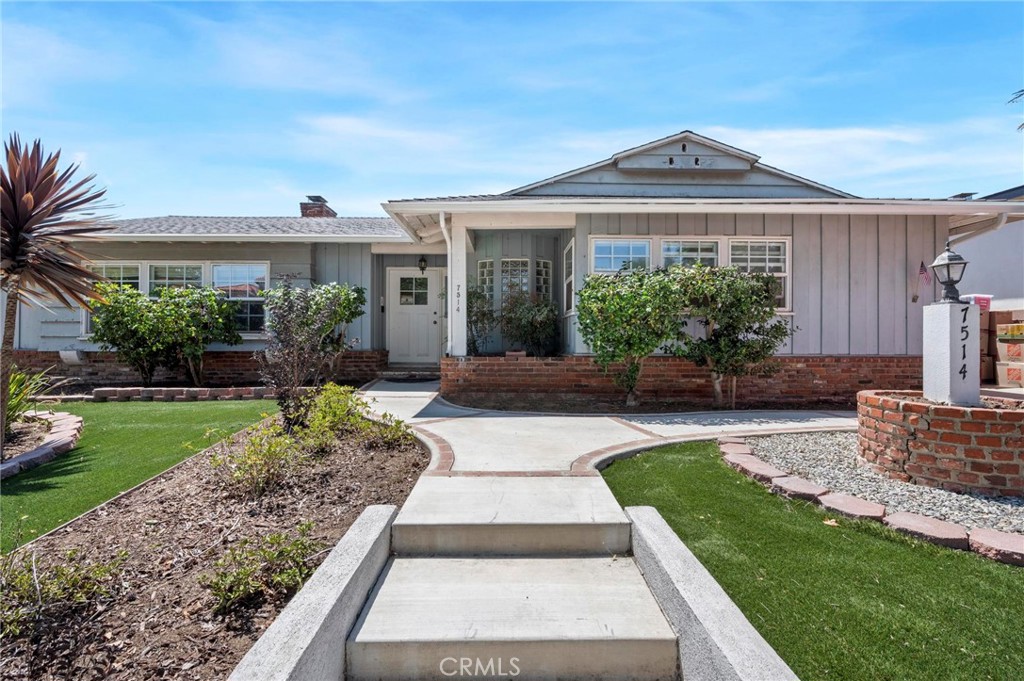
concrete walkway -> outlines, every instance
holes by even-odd
[[[656,599],[633,557],[632,524],[598,473],[598,467],[608,459],[665,443],[791,431],[854,429],[857,421],[853,413],[790,411],[709,412],[684,414],[603,416],[517,413],[475,410],[451,405],[437,396],[438,382],[410,383],[379,381],[364,389],[376,413],[391,413],[408,422],[430,445],[433,458],[391,526],[391,557],[346,641],[347,679],[405,679],[469,676],[476,678],[584,679],[663,680],[694,674],[693,663],[685,660],[688,642],[666,621],[666,604]],[[749,632],[745,640],[734,625],[723,636],[740,640],[740,658],[768,645],[744,622]],[[780,660],[772,673],[750,675],[698,673],[694,678],[795,679]],[[696,664],[706,673],[707,655],[700,652]]]
[[[612,415],[576,415],[475,410],[450,404],[438,396],[438,382],[400,383],[381,381],[370,386],[364,393],[377,413],[389,412],[410,424],[439,447],[448,446],[452,461],[432,461],[431,471],[451,475],[480,473],[543,474],[587,474],[606,457],[667,443],[711,439],[725,435],[750,436],[786,432],[833,430],[857,430],[856,412],[777,410],[755,411],[720,411],[674,414]]]

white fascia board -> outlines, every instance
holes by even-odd
[[[600,198],[590,199],[574,197],[567,199],[515,199],[468,201],[411,201],[392,205],[391,210],[396,216],[434,214],[442,211],[453,214],[506,213],[575,213],[592,214],[625,212],[644,213],[780,214],[847,214],[870,215],[976,215],[980,219],[1002,213],[1024,214],[1024,202],[994,202],[988,206],[981,201],[922,200],[912,201],[874,199],[720,199]]]
[[[284,234],[272,235],[260,234],[114,234],[98,234],[94,240],[101,241],[153,242],[285,242],[320,243],[410,243],[410,239],[404,236],[323,235],[306,235]]]
[[[391,210],[388,202],[385,202],[380,205],[388,214],[406,233],[414,242],[420,242],[420,238],[416,231],[415,227],[411,224],[407,223],[404,216]]]

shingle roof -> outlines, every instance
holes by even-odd
[[[293,217],[218,217],[196,216],[166,216],[162,217],[117,220],[110,223],[113,228],[104,234],[117,235],[159,235],[216,236],[233,235],[313,237],[365,237],[398,238],[406,236],[405,231],[389,217],[347,217],[325,218]]]

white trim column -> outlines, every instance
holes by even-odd
[[[451,227],[451,235],[449,255],[449,287],[450,313],[449,354],[454,357],[462,357],[467,355],[467,269],[468,231],[466,227],[456,223],[453,219]]]

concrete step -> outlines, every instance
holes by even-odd
[[[630,523],[601,477],[422,476],[417,483],[392,526],[392,551],[398,555],[418,556],[435,555],[620,555],[628,553],[630,545]]]
[[[565,558],[396,558],[389,561],[348,637],[346,678],[358,681],[389,681],[450,678],[505,679],[516,677],[542,681],[560,679],[670,680],[677,678],[677,640],[632,558],[591,557]]]

